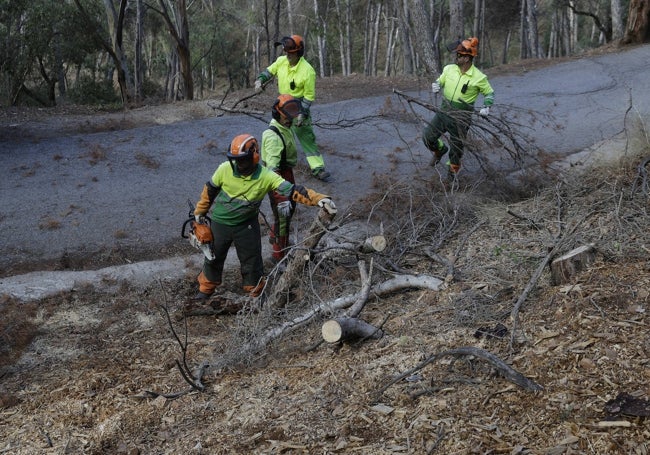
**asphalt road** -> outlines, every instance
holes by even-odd
[[[66,135],[35,141],[14,138],[0,142],[0,277],[40,268],[66,268],[81,264],[86,268],[113,263],[162,258],[178,254],[187,245],[180,237],[181,226],[188,213],[187,199],[196,200],[204,183],[224,157],[223,152],[232,137],[245,131],[260,137],[267,124],[250,117],[233,115],[149,127],[90,134]],[[522,126],[545,151],[562,156],[578,153],[598,143],[615,137],[623,131],[626,111],[644,120],[647,128],[650,108],[649,44],[610,54],[578,59],[535,70],[491,78],[496,94],[496,104],[491,114],[497,116],[523,109],[551,115],[557,129],[533,124]],[[376,116],[387,111],[385,96],[327,104],[314,104],[313,117],[318,124],[348,124],[348,128],[317,128],[316,133],[328,166],[336,179],[327,185],[298,171],[297,178],[301,183],[332,196],[342,211],[353,208],[355,201],[372,187],[374,176],[389,173],[407,178],[415,173],[432,172],[426,165],[431,157],[421,144],[421,125],[397,114],[381,118]],[[313,214],[307,208],[299,210],[298,221],[313,219]],[[11,134],[9,125],[0,125],[4,138]],[[413,92],[412,96],[429,99],[429,94]],[[399,105],[399,100],[392,95],[392,106]],[[365,117],[358,125],[351,120]]]

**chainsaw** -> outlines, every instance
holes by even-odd
[[[189,199],[188,202],[190,208],[188,218],[183,224],[182,227],[181,237],[189,240],[190,245],[202,252],[206,259],[211,261],[215,259],[215,255],[212,246],[213,237],[210,226],[211,221],[209,217],[204,217],[206,223],[200,223],[196,222],[194,214],[195,207]],[[189,233],[185,233],[189,225]]]

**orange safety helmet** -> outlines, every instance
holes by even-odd
[[[283,124],[289,123],[302,112],[302,108],[301,101],[288,94],[279,95],[272,108],[272,117],[277,121]]]
[[[259,148],[258,142],[251,134],[242,134],[235,137],[231,143],[226,156],[231,160],[244,160],[252,158],[253,164],[258,164],[260,159]]]
[[[454,50],[458,54],[463,55],[467,55],[475,58],[478,54],[478,40],[476,37],[472,37],[458,42]]]
[[[303,38],[299,35],[284,36],[280,41],[275,43],[275,46],[282,46],[284,51],[288,53],[298,53],[298,56],[304,56],[304,43]]]

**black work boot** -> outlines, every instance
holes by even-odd
[[[319,169],[312,172],[312,175],[316,178],[320,180],[325,182],[329,182],[331,177],[330,173],[325,170],[326,169]]]
[[[198,302],[204,302],[208,300],[211,297],[212,293],[206,293],[199,291],[193,298],[192,300]]]

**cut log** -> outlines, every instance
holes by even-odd
[[[362,239],[355,239],[343,238],[343,240],[340,235],[335,238],[327,238],[324,242],[324,248],[328,250],[324,254],[329,257],[335,257],[344,254],[357,253],[369,254],[384,251],[387,245],[386,238],[382,235],[377,235]]]
[[[595,259],[595,249],[593,244],[588,244],[577,248],[552,261],[551,266],[551,277],[553,285],[558,285],[568,283],[575,274],[587,268]]]
[[[377,339],[383,336],[382,330],[358,318],[337,318],[325,322],[322,326],[322,335],[324,340],[329,343],[335,343],[359,339],[366,339],[370,338]]]
[[[386,247],[387,243],[385,237],[381,235],[376,235],[366,239],[360,249],[361,253],[366,253],[379,252],[383,251]]]

